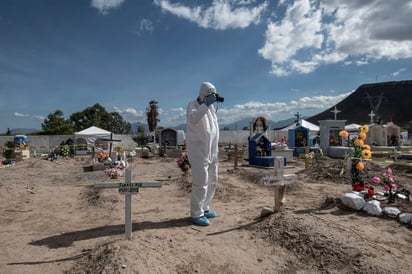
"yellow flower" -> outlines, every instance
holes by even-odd
[[[354,143],[356,146],[363,147],[364,145],[364,144],[363,140],[362,140],[358,138],[357,137],[354,141]]]
[[[366,138],[366,133],[364,132],[360,132],[359,137],[361,140],[365,140]]]
[[[362,158],[366,159],[370,159],[372,155],[371,151],[367,149],[363,149],[361,154],[362,156]]]
[[[360,160],[356,165],[356,169],[360,171],[364,170],[364,165]]]
[[[342,130],[339,132],[339,136],[344,138],[348,138],[349,134],[346,130]]]
[[[370,150],[371,150],[371,147],[369,145],[365,144],[364,143],[363,149]]]
[[[366,133],[370,130],[369,129],[368,125],[363,125],[360,130],[362,132]]]

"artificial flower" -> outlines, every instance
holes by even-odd
[[[360,160],[356,165],[356,169],[360,171],[364,170],[364,165]]]
[[[372,182],[376,184],[379,184],[381,181],[380,177],[375,176],[372,178]]]
[[[363,140],[362,140],[358,138],[357,137],[354,141],[354,144],[359,147],[363,147],[364,145],[364,144]]]
[[[362,132],[359,134],[359,138],[362,140],[365,140],[366,138],[366,133]]]
[[[345,130],[341,130],[339,133],[339,136],[344,138],[348,138],[349,137],[349,133]]]
[[[353,191],[360,192],[363,188],[360,183],[359,181],[358,181],[354,183],[353,187]]]
[[[361,155],[363,159],[370,159],[371,157],[371,151],[366,149],[362,150],[362,151]]]
[[[369,129],[368,125],[363,125],[360,130],[362,132],[366,133],[370,130]]]
[[[364,143],[363,149],[371,150],[371,147],[369,145],[365,144]]]

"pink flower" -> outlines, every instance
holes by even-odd
[[[385,185],[384,184],[383,189],[385,192],[389,192],[389,186],[388,185]]]
[[[376,184],[379,184],[381,181],[382,180],[378,177],[376,176],[372,178],[372,182]]]
[[[395,183],[395,181],[393,177],[389,177],[388,180],[391,184]]]
[[[395,191],[397,190],[397,184],[394,184],[393,182],[392,186],[392,190]]]
[[[388,166],[387,172],[390,176],[393,172],[391,168],[389,167]]]

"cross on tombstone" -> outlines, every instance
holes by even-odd
[[[342,111],[338,110],[336,106],[333,108],[335,109],[330,112],[334,113],[334,120],[337,120],[337,114],[341,112]]]
[[[132,172],[130,169],[126,169],[125,183],[97,183],[94,187],[99,189],[104,188],[118,188],[119,193],[125,195],[125,235],[126,239],[131,240],[132,236],[131,206],[132,196],[138,193],[140,188],[158,188],[162,186],[162,182],[148,182],[132,183]]]
[[[298,125],[300,120],[301,114],[300,115],[298,111],[294,116],[298,117],[297,118],[296,123]]]
[[[373,111],[372,109],[371,112],[367,115],[370,116],[370,120],[371,118],[370,123],[373,124],[374,122],[374,116],[376,116],[376,115]]]

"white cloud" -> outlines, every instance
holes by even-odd
[[[347,65],[364,65],[375,59],[399,59],[412,57],[412,38],[411,34],[412,24],[411,16],[412,12],[412,4],[408,1],[394,1],[378,0],[356,1],[320,0],[297,0],[288,2],[282,0],[281,5],[287,5],[284,15],[278,14],[276,18],[281,19],[269,23],[265,35],[266,41],[258,51],[261,56],[272,63],[272,73],[278,76],[286,76],[292,73],[310,73],[322,65],[343,62]],[[284,10],[280,8],[277,12]]]
[[[392,73],[393,76],[399,76],[401,73],[406,71],[406,69],[404,68],[403,68],[399,69],[399,70]]]
[[[30,117],[28,116],[30,115],[21,113],[17,112],[14,112],[14,116],[19,117]]]
[[[103,15],[107,15],[111,9],[120,7],[124,0],[92,0],[91,2],[91,6],[99,11],[99,13]]]
[[[144,33],[145,32],[153,32],[154,28],[153,22],[147,19],[141,19],[138,23],[138,27],[137,34],[140,35]]]
[[[265,2],[256,6],[249,7],[249,5],[256,1],[242,1],[238,2],[233,0],[213,0],[212,5],[206,8],[202,6],[189,7],[179,3],[172,3],[168,0],[155,0],[154,3],[160,7],[163,11],[168,12],[195,23],[203,28],[210,28],[220,30],[239,28],[245,28],[252,24],[258,24],[261,18],[261,14],[267,9],[269,3]]]
[[[129,120],[135,120],[140,122],[144,121],[145,118],[146,120],[146,112],[144,111],[139,111],[134,108],[131,108],[131,107],[123,109],[115,106],[116,107],[113,107],[115,111],[124,116],[127,121],[130,122],[132,122]]]
[[[311,7],[309,0],[299,0],[287,7],[285,16],[281,21],[275,22],[270,22],[267,27],[266,34],[266,41],[264,45],[258,52],[266,59],[272,61],[272,73],[278,76],[286,76],[292,71],[297,71],[303,73],[308,73],[312,71],[317,67],[318,63],[301,56],[301,60],[296,58],[303,50],[308,48],[320,50],[323,42],[324,37],[321,33],[321,10]],[[294,57],[293,64],[289,63],[292,57]]]
[[[294,114],[299,111],[303,116],[311,116],[319,113],[335,105],[352,93],[350,92],[328,96],[321,96],[303,97],[299,99],[288,102],[268,102],[250,101],[243,104],[234,105],[233,107],[221,107],[224,105],[219,105],[217,111],[219,123],[224,124],[232,123],[245,118],[264,116],[269,118],[270,120],[277,121],[293,117]],[[159,108],[159,120],[160,118],[159,126],[166,127],[172,127],[186,123],[186,109],[182,107],[166,109]],[[132,123],[136,122],[147,123],[145,111],[138,111],[133,108],[128,108],[122,109],[114,106],[115,111],[119,112],[128,122]]]
[[[16,112],[15,112],[12,114],[16,117],[23,118],[28,118],[34,120],[40,121],[44,121],[45,119],[45,117],[40,115],[33,115],[27,114]]]

